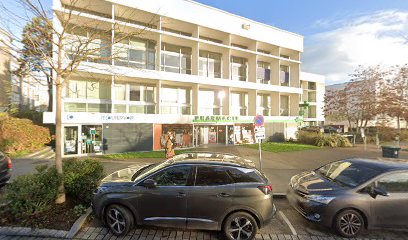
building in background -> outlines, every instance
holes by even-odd
[[[300,84],[303,90],[299,107],[300,107],[300,112],[304,119],[305,126],[323,126],[325,120],[323,111],[324,105],[325,83],[325,77],[321,75],[304,72],[300,72]]]
[[[10,46],[12,40],[9,34],[0,29],[0,112],[7,111],[11,103],[12,97],[12,77],[11,72],[12,62],[12,54]]]
[[[205,144],[231,144],[254,143],[253,119],[258,114],[264,114],[267,137],[277,140],[294,138],[298,127],[304,125],[303,116],[311,124],[318,124],[323,121],[320,109],[324,80],[321,76],[300,73],[301,55],[303,48],[303,37],[298,35],[189,0],[153,0],[149,1],[101,0],[81,0],[74,8],[68,5],[70,1],[54,0],[53,5],[55,26],[59,26],[60,18],[72,10],[72,16],[80,21],[97,21],[96,27],[116,25],[135,30],[144,29],[144,34],[136,38],[128,38],[101,54],[120,53],[113,61],[103,61],[96,63],[92,60],[84,62],[66,85],[64,92],[62,120],[63,152],[65,156],[151,150],[163,149],[167,133],[174,134],[177,147],[190,147]],[[44,123],[55,123],[55,106],[54,111],[44,113]],[[116,36],[113,30],[109,36],[103,36],[94,43],[102,45]],[[311,105],[306,116],[300,114],[300,106],[305,100]],[[70,32],[74,36],[88,37],[88,32]],[[67,56],[71,47],[67,46]]]

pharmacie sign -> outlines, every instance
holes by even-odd
[[[193,120],[193,122],[201,123],[214,122],[236,122],[240,119],[239,118],[238,116],[195,116]]]

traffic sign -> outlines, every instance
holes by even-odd
[[[257,141],[265,139],[265,128],[263,127],[256,127],[255,130],[255,137]]]
[[[262,115],[258,115],[254,118],[254,122],[255,126],[259,127],[263,127],[264,125],[264,116]]]

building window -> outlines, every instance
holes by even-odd
[[[185,74],[191,74],[191,65],[192,57],[191,52],[192,52],[191,48],[183,47],[164,43],[162,44],[161,61],[161,69],[162,71],[178,73]]]
[[[280,85],[283,86],[289,86],[290,77],[289,70],[289,66],[285,66],[281,65],[280,68]]]
[[[103,113],[111,113],[111,104],[103,103],[81,103],[65,102],[64,105],[64,111],[67,112],[84,112]]]
[[[248,98],[246,93],[231,93],[231,110],[230,108],[231,115],[238,116],[247,116],[247,110],[248,102]]]
[[[200,90],[199,93],[199,115],[210,115],[208,116],[215,115],[221,115],[221,101],[216,91],[206,90]]]
[[[111,99],[111,82],[109,81],[103,80],[99,81],[87,80],[70,80],[68,85],[68,89],[66,92],[66,97],[70,98],[81,99]]]
[[[161,114],[165,114],[191,115],[191,89],[179,88],[163,87],[161,90]]]
[[[242,81],[246,81],[247,79],[247,63],[248,63],[247,59],[238,57],[231,56],[231,79],[233,80]]]
[[[316,102],[316,91],[309,91],[308,94],[308,101],[311,102]]]
[[[316,90],[316,83],[314,82],[308,82],[308,90]]]
[[[126,38],[115,45],[115,65],[143,69],[148,69],[155,70],[155,50],[156,44],[154,41],[135,38]]]
[[[205,51],[200,51],[199,64],[199,75],[202,76],[214,78],[221,78],[222,75],[221,70],[221,59],[222,55],[218,53],[214,53]]]
[[[281,95],[280,98],[280,116],[289,116],[289,96],[285,95]]]
[[[270,111],[271,111],[270,105],[271,107],[271,98],[269,95],[265,94],[258,94],[257,97],[258,106],[257,113],[265,116],[269,116],[271,115]]]
[[[269,83],[271,79],[271,75],[270,64],[265,62],[259,61],[258,60],[257,75],[257,79],[258,83],[269,84]]]
[[[311,118],[316,118],[316,106],[309,106],[308,109],[308,116],[306,117]]]
[[[82,52],[87,55],[86,61],[104,64],[111,64],[111,60],[112,56],[111,51],[112,44],[111,43],[111,31],[102,31],[94,29],[88,29],[78,26],[71,26],[67,31],[66,37],[64,40],[64,50],[66,53],[68,58],[72,60],[72,59],[80,57]]]

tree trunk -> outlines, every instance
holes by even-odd
[[[62,90],[61,77],[57,75],[56,82],[56,122],[55,145],[55,162],[56,168],[58,173],[62,175],[63,174],[62,157],[62,123],[61,119],[62,101]],[[57,204],[61,204],[65,202],[65,191],[63,182],[61,180],[61,184],[58,188],[58,195],[56,201]]]
[[[400,123],[400,117],[398,114],[397,119],[397,126],[399,132],[401,130]]]
[[[47,75],[48,92],[49,97],[48,106],[48,112],[52,112],[53,110],[53,87],[52,74],[52,70],[51,73],[48,77]]]

